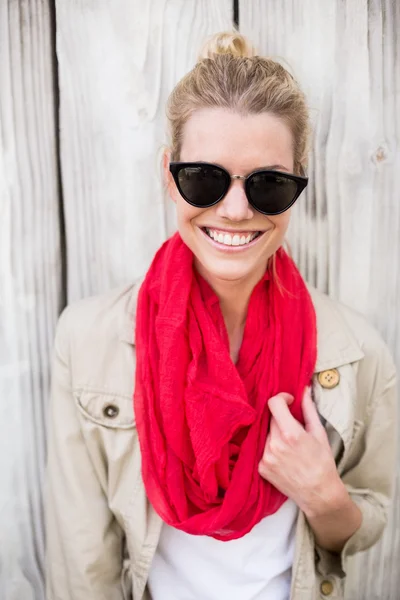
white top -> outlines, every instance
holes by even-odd
[[[151,567],[148,584],[152,600],[288,600],[290,596],[290,588],[294,549],[295,527],[298,509],[294,502],[288,499],[276,513],[263,519],[250,532],[240,539],[223,542],[207,536],[197,536],[191,535],[164,524],[155,556]]]

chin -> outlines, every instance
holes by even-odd
[[[202,257],[196,257],[197,268],[206,279],[217,279],[223,281],[233,281],[244,280],[250,277],[257,275],[261,277],[267,266],[267,261],[263,264],[252,264],[246,263],[242,260],[225,260],[221,259],[213,260],[202,259]]]

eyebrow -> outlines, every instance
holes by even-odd
[[[285,166],[278,164],[274,164],[276,165],[269,165],[258,168],[260,169],[255,169],[257,170],[261,169],[266,170],[282,170],[288,172],[289,172],[289,168],[288,170]]]
[[[247,172],[246,175],[248,175],[254,172],[254,171],[265,170],[275,170],[284,171],[288,173],[292,173],[290,172],[292,171],[283,165],[279,164],[273,164],[275,165],[271,165],[261,166],[256,168],[252,170]],[[224,169],[230,173],[229,169],[220,163],[219,162],[209,161],[187,161],[190,162],[201,163],[206,162],[204,163],[215,165],[220,167]]]

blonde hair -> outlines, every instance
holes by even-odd
[[[169,124],[171,156],[172,160],[179,160],[180,156],[184,126],[192,114],[197,110],[205,108],[226,108],[244,115],[268,112],[275,115],[287,123],[293,135],[294,172],[301,175],[306,169],[309,137],[309,113],[304,95],[294,78],[281,64],[270,58],[258,56],[254,48],[245,37],[237,32],[223,32],[213,36],[207,41],[200,54],[199,59],[195,67],[180,80],[170,95],[167,106],[167,116]]]

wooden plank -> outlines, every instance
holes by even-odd
[[[10,600],[44,599],[43,565],[44,557],[44,529],[42,505],[42,488],[46,447],[45,428],[50,359],[55,324],[62,303],[61,282],[59,224],[58,212],[57,155],[53,70],[54,45],[52,41],[49,2],[41,0],[19,2],[0,2],[0,399],[3,417],[0,422],[0,598]]]
[[[164,116],[166,99],[176,81],[194,64],[197,53],[204,38],[215,31],[232,27],[232,4],[230,0],[181,1],[152,0],[145,3],[141,0],[100,0],[95,3],[57,0],[57,43],[60,77],[62,174],[65,205],[68,255],[68,301],[132,280],[143,274],[160,244],[175,227],[173,210],[165,205],[160,167],[165,125]]]
[[[364,313],[378,328],[388,343],[400,369],[400,182],[397,175],[400,169],[400,35],[400,4],[389,0],[332,0],[322,3],[317,0],[294,2],[290,0],[240,0],[240,28],[258,47],[261,53],[279,58],[289,64],[305,90],[310,104],[314,126],[314,136],[310,164],[310,184],[307,193],[294,210],[289,238],[294,255],[303,273],[311,283]],[[399,477],[389,525],[383,540],[372,550],[354,559],[347,590],[348,600],[395,600],[399,597],[400,575],[398,568],[400,550]]]

